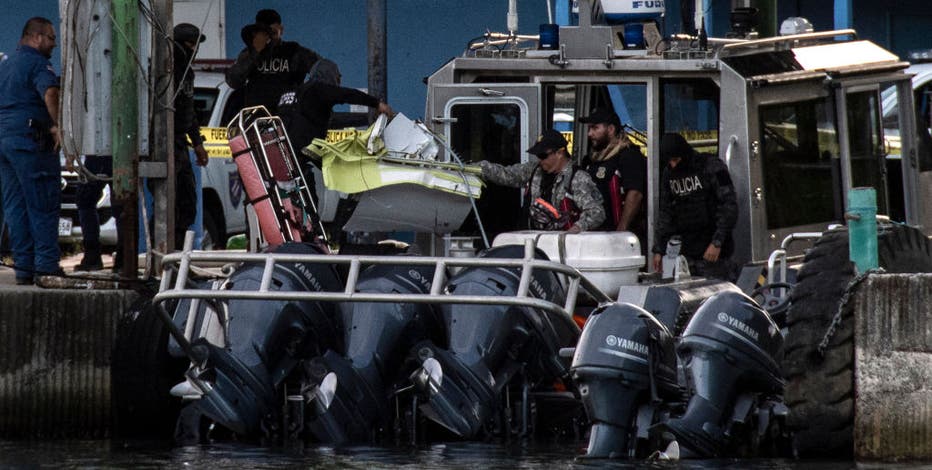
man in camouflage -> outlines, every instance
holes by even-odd
[[[482,177],[492,183],[512,187],[526,187],[524,210],[528,217],[528,228],[540,230],[565,230],[576,233],[597,228],[604,222],[605,216],[601,194],[587,172],[576,168],[571,162],[566,149],[567,141],[557,130],[549,129],[544,131],[537,143],[526,152],[537,156],[537,161],[515,164],[507,167],[487,161],[481,161]]]

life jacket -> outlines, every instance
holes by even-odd
[[[558,203],[559,207],[555,207],[548,201],[540,197],[532,199],[531,194],[531,188],[534,178],[540,166],[538,165],[533,171],[525,187],[525,200],[523,206],[525,218],[528,222],[528,228],[535,229],[541,228],[567,230],[579,220],[581,212],[573,199],[572,182],[578,169],[577,165],[573,165],[570,176],[562,181],[564,192],[564,198]],[[534,223],[540,226],[535,228]]]

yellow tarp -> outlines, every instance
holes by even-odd
[[[387,163],[379,160],[388,154],[379,140],[378,145],[380,150],[374,155],[368,155],[367,145],[372,128],[364,130],[348,129],[344,139],[333,143],[323,139],[315,139],[303,152],[309,155],[320,156],[324,183],[328,189],[351,194],[358,193],[394,184],[409,183],[465,196],[479,197],[483,181],[473,175],[467,175],[468,185],[464,183],[460,172],[442,169],[420,167],[397,163]]]

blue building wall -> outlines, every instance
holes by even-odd
[[[481,35],[485,30],[505,31],[508,0],[386,0],[388,11],[388,100],[395,109],[415,118],[423,118],[425,90],[423,79],[452,57],[460,54],[469,39]],[[259,2],[244,0],[226,0],[226,45],[229,58],[233,58],[243,47],[239,32],[242,26],[253,21],[257,8],[276,8],[283,17],[286,39],[298,41],[338,63],[343,71],[344,85],[359,88],[367,87],[366,0],[270,0]],[[904,57],[909,50],[932,47],[927,31],[932,29],[932,0],[900,0],[894,3],[863,0],[853,0],[854,25],[862,38],[870,39]],[[25,20],[32,16],[45,16],[58,22],[58,0],[0,0],[0,52],[14,49]],[[832,29],[833,25],[832,0],[778,0],[778,18],[805,16],[820,30]],[[545,0],[519,0],[519,33],[536,35],[538,24],[546,22]],[[679,0],[669,0],[664,24],[666,33],[679,31]],[[52,62],[58,70],[60,59],[56,52]],[[721,1],[712,0],[716,6],[710,11],[719,12]],[[715,25],[727,24],[727,19],[718,18]],[[199,23],[198,19],[189,19],[193,23]]]

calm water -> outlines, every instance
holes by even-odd
[[[804,469],[829,470],[887,468],[932,468],[932,465],[902,464],[856,464],[852,462],[797,461],[772,459],[762,460],[714,460],[670,462],[618,462],[576,460],[574,448],[558,446],[507,446],[495,444],[460,443],[434,445],[417,449],[360,447],[341,448],[323,447],[306,447],[302,449],[279,449],[231,444],[176,448],[149,442],[98,441],[0,441],[0,467],[63,468],[224,468],[249,469],[278,468],[365,469],[462,469],[481,470],[494,469],[643,468],[665,470],[721,468],[762,470],[767,469],[800,470]]]

